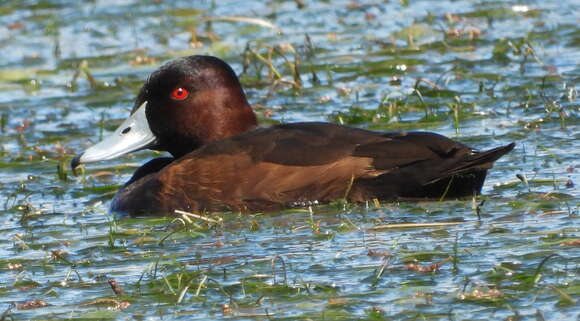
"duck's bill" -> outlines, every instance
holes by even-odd
[[[100,142],[84,151],[83,153],[75,157],[71,162],[71,167],[74,169],[81,164],[113,159],[128,153],[150,147],[155,145],[156,138],[151,130],[145,113],[147,102],[145,102],[128,118],[109,136]]]

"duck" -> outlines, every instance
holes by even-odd
[[[261,128],[235,72],[226,62],[214,56],[194,55],[172,59],[152,72],[138,93],[129,117],[110,135],[73,158],[70,165],[74,169],[83,164],[113,159],[123,155],[145,149],[168,152],[171,156],[152,159],[137,169],[130,179],[118,191],[111,202],[111,211],[132,216],[172,215],[179,210],[191,213],[210,213],[218,211],[233,211],[248,213],[275,211],[290,207],[327,203],[338,200],[361,203],[376,199],[383,201],[401,201],[458,199],[480,194],[488,171],[496,160],[514,149],[515,142],[481,152],[437,133],[416,131],[380,132],[325,122],[283,123]]]

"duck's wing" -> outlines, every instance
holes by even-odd
[[[231,208],[255,210],[293,202],[328,201],[343,197],[358,201],[375,197],[384,198],[398,197],[401,191],[410,189],[419,190],[420,186],[430,184],[450,175],[464,171],[471,167],[489,168],[492,162],[508,151],[492,153],[493,157],[477,157],[478,153],[466,146],[439,135],[431,133],[380,133],[325,123],[294,123],[257,130],[225,140],[209,144],[175,162],[160,172],[159,180],[163,186],[161,198],[177,200],[181,204],[187,204],[192,210],[209,209],[225,203]]]
[[[362,157],[373,157],[373,167],[387,171],[375,179],[362,179],[358,182],[361,189],[368,195],[372,195],[381,199],[433,199],[465,197],[480,194],[488,169],[492,167],[495,161],[515,148],[514,143],[484,151],[478,151],[440,135],[426,132],[412,132],[408,133],[400,133],[384,134],[392,141],[367,144],[356,148],[354,155]]]

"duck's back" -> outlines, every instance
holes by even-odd
[[[486,172],[498,158],[513,149],[513,144],[483,152],[477,152],[466,146],[438,134],[422,132],[381,133],[326,123],[293,123],[258,129],[227,139],[207,144],[164,167],[159,171],[145,176],[119,192],[113,204],[113,210],[135,214],[158,213],[170,213],[177,209],[194,211],[231,209],[244,211],[271,210],[291,205],[312,202],[326,202],[343,198],[355,203],[376,198],[385,199],[453,198],[477,194],[481,191]]]

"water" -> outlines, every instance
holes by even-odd
[[[13,319],[211,319],[420,320],[541,319],[549,320],[578,319],[580,290],[578,238],[580,129],[578,89],[580,53],[579,4],[574,1],[343,1],[307,1],[300,10],[297,1],[248,2],[244,1],[91,1],[83,3],[64,1],[4,1],[0,10],[0,213],[4,223],[0,229],[0,312]],[[189,224],[167,218],[118,219],[106,212],[113,193],[139,165],[159,153],[143,152],[89,166],[84,176],[58,175],[57,167],[116,127],[127,116],[136,92],[151,71],[170,58],[197,53],[217,55],[228,61],[241,76],[245,89],[262,122],[335,121],[378,130],[421,129],[435,131],[483,149],[516,141],[517,149],[498,161],[489,175],[482,197],[475,200],[412,203],[338,204],[264,214],[217,213],[226,223],[216,225],[201,221]],[[272,64],[283,78],[276,81],[252,51],[266,57],[273,47]],[[387,228],[388,224],[461,222],[462,224],[432,227]],[[233,15],[262,19],[275,27],[231,20]],[[125,293],[116,296],[107,280],[115,279]],[[300,82],[291,73],[297,56]],[[527,185],[516,178],[516,173],[527,177]]]

